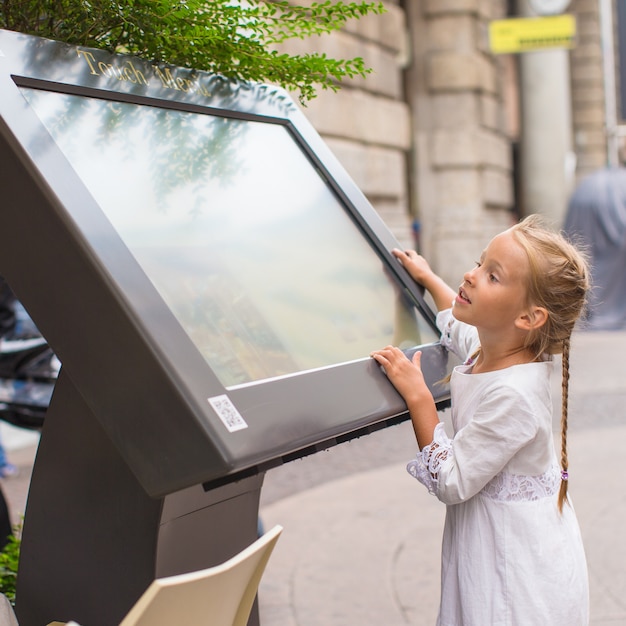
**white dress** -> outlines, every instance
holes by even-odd
[[[586,561],[576,516],[570,504],[564,504],[562,515],[556,506],[561,476],[553,444],[550,376],[552,364],[547,361],[514,366],[493,372],[471,374],[471,363],[454,368],[451,380],[453,439],[447,438],[442,422],[437,426],[433,443],[423,449],[406,469],[447,505],[442,551],[441,605],[437,625],[443,626],[580,626],[588,624],[588,585]],[[448,309],[438,314],[437,323],[442,332],[442,343],[464,360],[478,348],[478,337],[475,328],[455,320]]]

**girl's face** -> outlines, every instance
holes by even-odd
[[[464,279],[453,305],[454,316],[459,320],[485,330],[511,330],[515,321],[527,308],[527,282],[530,269],[526,253],[510,231],[505,231],[492,239],[473,269],[464,275]]]

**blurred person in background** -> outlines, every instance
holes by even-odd
[[[626,329],[626,167],[601,169],[583,178],[570,198],[563,230],[569,237],[586,250],[590,260],[592,285],[586,318],[583,329],[588,330],[606,331]]]
[[[16,298],[6,281],[1,275],[0,277],[0,347],[4,338],[11,335],[14,331],[17,323],[16,308]],[[0,478],[10,478],[17,475],[18,471],[16,467],[8,461],[5,449],[0,439]]]

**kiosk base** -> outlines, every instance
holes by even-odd
[[[206,492],[200,485],[157,499],[150,498],[134,477],[69,378],[61,371],[47,415],[35,462],[25,515],[16,596],[16,612],[21,626],[40,626],[49,622],[74,620],[87,626],[114,626],[119,623],[154,578],[210,567],[225,561],[249,545],[257,538],[259,497],[263,479],[262,474]],[[256,603],[248,625],[255,626],[259,623]]]

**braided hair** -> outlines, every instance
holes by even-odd
[[[532,330],[527,336],[526,345],[538,359],[556,354],[562,354],[562,400],[561,423],[561,482],[558,499],[559,512],[567,498],[568,472],[567,439],[568,417],[569,361],[571,334],[577,322],[583,314],[590,286],[589,269],[585,256],[577,247],[560,234],[549,230],[537,215],[531,215],[514,226],[511,231],[527,253],[530,265],[528,292],[528,303],[545,308],[548,314],[545,324]]]

